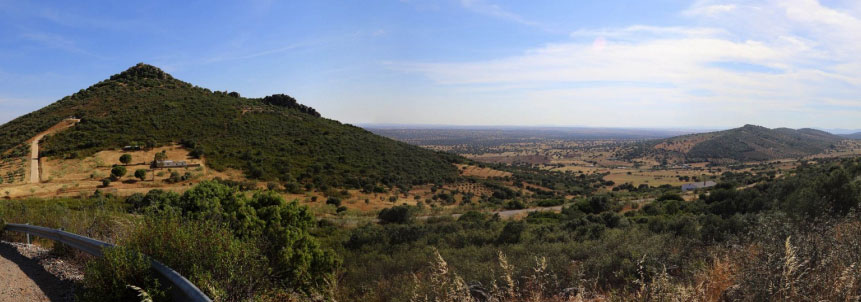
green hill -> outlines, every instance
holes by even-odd
[[[652,156],[670,161],[683,162],[722,161],[756,161],[806,156],[822,152],[845,138],[822,131],[806,128],[797,130],[786,128],[777,128],[773,129],[752,125],[746,125],[739,128],[715,132],[694,134],[646,142],[636,147],[629,157]]]
[[[295,99],[285,95],[274,95],[259,99],[241,97],[238,93],[213,91],[181,81],[153,66],[140,64],[32,113],[27,114],[0,126],[0,150],[14,149],[31,137],[68,117],[80,118],[81,122],[73,128],[43,139],[41,156],[81,157],[102,150],[134,145],[152,147],[178,142],[193,150],[192,154],[205,157],[209,166],[217,170],[232,168],[243,170],[248,177],[268,181],[295,182],[317,186],[369,187],[379,184],[398,186],[453,180],[457,175],[457,169],[450,163],[462,160],[456,156],[434,152],[379,136],[360,128],[321,117],[314,109],[297,103]]]

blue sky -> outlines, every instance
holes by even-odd
[[[141,62],[153,64],[187,82],[217,90],[231,90],[253,98],[284,92],[315,108],[325,116],[350,123],[362,123],[723,128],[750,123],[773,127],[861,128],[861,5],[858,1],[793,0],[605,1],[403,0],[373,1],[85,1],[0,1],[0,123],[39,108]]]

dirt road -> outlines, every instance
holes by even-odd
[[[45,270],[38,260],[28,258],[20,254],[15,247],[3,241],[0,245],[0,302],[27,301],[73,301],[72,287],[70,282],[61,280]]]
[[[38,144],[42,137],[44,137],[44,134],[39,134],[41,135],[36,136],[31,143],[30,150],[31,155],[30,174],[30,183],[40,183],[39,158],[39,148]]]
[[[73,126],[81,120],[69,118],[62,121],[30,139],[30,156],[31,160],[30,169],[30,176],[29,183],[40,183],[39,154],[39,142],[45,135],[52,134],[64,130]]]
[[[504,219],[509,219],[513,217],[517,217],[523,215],[525,215],[531,212],[541,212],[548,211],[557,212],[561,212],[563,206],[562,205],[558,206],[548,207],[532,208],[515,210],[495,211],[490,214],[499,214],[500,217]],[[461,215],[457,214],[457,218]]]

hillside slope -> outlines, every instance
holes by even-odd
[[[861,132],[856,133],[843,135],[840,136],[842,136],[849,139],[861,140]]]
[[[16,149],[28,139],[66,118],[75,117],[81,120],[78,125],[64,132],[43,139],[41,156],[81,157],[102,150],[132,145],[151,147],[179,142],[192,150],[192,154],[206,157],[208,165],[217,170],[228,168],[241,169],[250,178],[270,181],[297,182],[322,187],[328,186],[365,187],[381,184],[396,186],[451,180],[457,176],[457,169],[450,163],[460,161],[459,157],[430,151],[375,135],[358,127],[323,118],[312,108],[299,104],[287,95],[275,95],[260,99],[244,98],[237,93],[215,92],[183,82],[153,66],[140,64],[34,112],[27,114],[0,126],[0,150]]]
[[[646,142],[636,147],[629,157],[651,156],[668,161],[685,162],[718,161],[755,161],[799,157],[819,153],[839,142],[845,138],[822,131],[811,129],[768,128],[752,125],[746,125],[742,127],[723,131],[687,135],[661,140]]]

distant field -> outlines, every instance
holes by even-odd
[[[372,132],[435,150],[455,153],[476,161],[492,164],[523,165],[537,167],[547,170],[589,175],[602,174],[605,181],[610,181],[615,185],[627,183],[637,186],[645,184],[651,186],[671,185],[676,186],[695,181],[717,179],[724,171],[752,172],[751,168],[737,168],[744,165],[725,163],[708,166],[706,162],[683,164],[670,162],[665,164],[659,157],[647,156],[636,158],[626,158],[636,143],[652,138],[662,138],[674,134],[669,132],[629,131],[603,131],[599,129],[587,130],[574,128],[568,129],[540,129],[536,128],[518,129],[417,129],[370,128]],[[656,149],[682,153],[690,151],[694,145],[707,139],[710,135],[691,135],[665,141],[656,145]],[[861,154],[861,142],[847,140],[820,154],[809,156],[809,159],[854,156]],[[798,165],[795,159],[773,161],[768,165],[775,171],[788,170]],[[463,175],[486,176],[486,172],[470,169]]]

